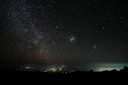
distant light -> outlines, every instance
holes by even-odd
[[[60,68],[59,70],[61,71],[63,69]]]
[[[56,72],[56,69],[52,69],[52,72]]]
[[[46,72],[48,71],[43,71]]]
[[[25,69],[29,69],[31,67],[25,67]]]
[[[65,65],[62,66],[65,67]]]
[[[114,70],[111,68],[105,68],[101,67],[100,69],[99,67],[99,71],[109,70],[108,71]]]
[[[56,69],[54,68],[47,70],[51,72],[56,72]]]

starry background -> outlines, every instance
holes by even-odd
[[[104,0],[1,0],[0,3],[0,57],[0,61],[5,63],[5,64],[29,62],[36,63],[47,63],[51,64],[56,63],[124,63],[128,62],[128,19],[127,14],[128,16],[128,11],[127,0],[110,0],[112,1]]]

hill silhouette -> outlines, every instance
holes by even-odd
[[[14,73],[21,74],[34,74],[47,75],[81,75],[82,73],[82,75],[86,74],[90,73],[88,74],[102,73],[128,73],[128,67],[126,66],[124,66],[124,68],[119,70],[113,69],[114,70],[110,70],[96,71],[96,72],[92,70],[88,71],[77,71],[73,72],[69,71],[55,72],[48,72],[34,71],[28,71],[30,70],[24,71],[13,69],[1,69],[0,72],[1,74],[5,74],[3,73],[8,74],[16,74]]]

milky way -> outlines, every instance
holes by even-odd
[[[40,62],[48,63],[57,62],[124,62],[128,61],[128,56],[127,52],[128,48],[128,31],[127,33],[128,21],[127,17],[128,9],[127,4],[123,0],[114,1],[108,2],[110,1],[92,0],[85,0],[75,1],[70,0],[66,1],[62,0],[51,0],[47,1],[43,0],[8,0],[6,1],[2,0],[0,3],[0,9],[1,31],[1,38],[1,55],[5,55],[0,59],[5,59],[10,60]]]

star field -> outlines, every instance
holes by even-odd
[[[25,61],[32,62],[55,63],[66,63],[66,62],[70,63],[75,62],[75,63],[84,62],[128,62],[128,52],[127,54],[128,46],[128,9],[126,0],[106,1],[108,0],[67,0],[69,1],[63,0],[8,0],[6,1],[2,0],[0,3],[0,14],[1,28],[0,35],[1,43],[0,41],[1,60],[14,61],[20,61],[18,62]]]

